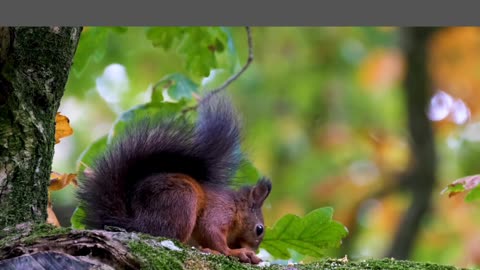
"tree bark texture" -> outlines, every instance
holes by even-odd
[[[45,222],[47,215],[47,190],[53,155],[54,151],[55,117],[64,89],[82,28],[78,27],[0,27],[0,228],[28,221],[39,222]]]
[[[203,253],[196,249],[182,244],[177,241],[131,232],[92,230],[77,231],[64,228],[50,229],[44,225],[33,227],[29,224],[19,224],[14,228],[10,227],[0,232],[0,269],[36,269],[40,270],[87,269],[177,269],[185,270],[190,269],[196,269],[277,270],[314,270],[319,269],[358,270],[362,269],[403,270],[457,270],[457,267],[427,263],[394,260],[389,258],[377,260],[367,260],[351,261],[346,257],[339,259],[326,259],[303,264],[288,264],[279,265],[274,263],[260,267],[238,262],[237,258]]]
[[[409,257],[416,238],[419,232],[421,223],[424,217],[428,212],[431,202],[431,197],[436,179],[435,173],[436,169],[436,156],[434,144],[434,137],[432,125],[426,114],[428,105],[432,91],[431,79],[430,79],[427,68],[427,50],[429,41],[436,28],[417,27],[404,29],[404,49],[407,65],[407,72],[404,84],[405,90],[405,101],[407,112],[408,128],[410,139],[410,150],[412,157],[411,167],[409,168],[406,186],[412,194],[412,200],[410,205],[399,225],[390,250],[386,256],[398,259],[405,259]]]

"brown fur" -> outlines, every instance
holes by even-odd
[[[124,132],[113,140],[104,153],[96,158],[91,167],[92,172],[80,175],[80,188],[77,195],[86,214],[84,220],[87,228],[102,229],[106,226],[120,227],[130,231],[135,231],[173,238],[201,247],[205,250],[238,257],[243,262],[257,263],[261,260],[254,254],[263,238],[263,218],[261,210],[263,202],[270,192],[272,183],[266,179],[261,179],[255,186],[245,187],[237,191],[230,188],[235,175],[244,160],[244,156],[240,146],[240,123],[233,108],[226,98],[218,95],[212,95],[202,99],[198,112],[198,119],[195,124],[174,118],[170,119],[145,118],[137,122],[133,122],[126,127]]]
[[[252,194],[257,190],[259,185],[252,187],[246,187],[238,191],[234,191],[229,188],[202,186],[192,178],[185,174],[160,174],[148,177],[136,187],[130,208],[134,209],[134,217],[128,229],[143,232],[158,236],[170,237],[202,248],[207,251],[220,253],[237,257],[243,262],[259,263],[260,259],[256,257],[255,253],[263,237],[255,235],[255,224],[263,224],[263,217],[261,211],[261,204],[268,194],[263,194],[260,205],[252,199]]]

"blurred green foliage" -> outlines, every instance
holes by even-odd
[[[266,223],[270,226],[287,213],[303,215],[314,209],[328,205],[335,208],[335,218],[350,228],[356,226],[357,241],[348,250],[354,258],[381,257],[388,247],[397,222],[408,205],[408,195],[400,191],[380,200],[370,196],[388,185],[408,166],[408,142],[402,83],[404,70],[400,45],[400,29],[385,27],[276,27],[268,28],[256,27],[252,29],[254,45],[254,63],[228,90],[244,121],[244,147],[256,168],[245,169],[245,179],[262,173],[273,180],[273,190],[264,208]],[[211,31],[206,28],[105,28],[87,27],[82,35],[61,106],[59,110],[70,119],[75,133],[56,146],[53,171],[75,172],[76,162],[89,145],[98,140],[100,149],[112,130],[121,129],[123,119],[156,113],[154,102],[165,102],[164,91],[152,91],[154,85],[171,74],[182,74],[175,78],[181,84],[165,84],[168,96],[177,99],[196,93],[200,95],[222,83],[242,65],[247,57],[246,35],[243,28],[232,27]],[[414,259],[442,263],[463,263],[466,252],[462,242],[468,235],[463,228],[466,223],[478,224],[478,218],[468,215],[467,206],[459,205],[443,196],[436,196],[432,212],[423,226],[414,254]],[[437,134],[437,148],[439,155],[439,184],[437,192],[460,176],[474,173],[478,157],[473,147],[462,147],[461,127],[456,127],[453,132]],[[61,222],[66,226],[76,203],[71,188],[53,194],[54,204]],[[180,32],[189,32],[189,37],[168,43],[169,38]],[[90,154],[85,154],[79,159],[88,164]],[[215,44],[213,49],[205,44]],[[92,147],[91,152],[101,151]]]

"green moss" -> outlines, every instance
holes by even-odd
[[[129,243],[129,247],[133,254],[139,258],[142,262],[142,269],[226,269],[241,270],[258,269],[273,270],[286,269],[309,270],[315,269],[348,270],[360,269],[365,270],[402,270],[406,269],[413,270],[455,270],[460,268],[429,263],[394,260],[395,259],[374,259],[358,261],[346,261],[339,259],[327,259],[307,264],[297,264],[293,266],[271,264],[273,265],[265,267],[261,267],[240,263],[234,259],[226,256],[220,255],[203,254],[194,249],[185,246],[177,242],[175,244],[183,250],[175,251],[149,244],[148,239],[154,239],[147,235],[140,236],[141,241],[136,240]]]
[[[140,241],[132,241],[129,245],[129,247],[134,254],[142,260],[143,266],[147,269],[182,269],[183,256],[183,252],[178,252],[168,251],[162,248],[154,248]]]
[[[391,259],[372,259],[368,260],[356,261],[343,262],[342,260],[338,260],[328,259],[306,265],[303,267],[298,267],[298,269],[327,269],[344,270],[348,269],[383,270],[401,270],[405,269],[412,270],[453,270],[460,269],[455,267],[435,264],[429,263],[425,263],[408,261],[404,261]]]
[[[43,223],[45,224],[37,224],[33,229],[31,233],[26,237],[21,240],[26,244],[32,243],[36,240],[40,238],[42,238],[56,235],[60,235],[69,233],[72,230],[69,228],[59,228],[52,226],[54,225],[47,224]]]
[[[139,234],[139,240],[132,241],[128,245],[133,254],[139,258],[142,263],[142,269],[225,269],[242,270],[261,269],[270,270],[291,269],[304,270],[321,269],[342,270],[346,269],[379,270],[402,270],[406,269],[413,270],[455,270],[460,268],[429,263],[425,263],[387,259],[374,259],[358,261],[346,261],[339,259],[327,259],[307,264],[297,264],[293,266],[271,264],[273,265],[265,267],[261,267],[240,263],[234,259],[226,256],[220,255],[203,254],[192,248],[187,247],[176,241],[173,242],[182,250],[176,251],[150,244],[153,239],[159,242],[163,240],[163,238],[153,238],[147,235]]]
[[[26,222],[44,222],[47,217],[47,193],[48,183],[54,150],[55,116],[68,77],[68,73],[81,29],[64,27],[55,28],[49,27],[34,28],[30,27],[17,27],[11,29],[15,32],[12,45],[0,70],[1,94],[2,104],[0,108],[0,121],[4,132],[0,133],[1,148],[0,163],[9,170],[6,179],[2,179],[1,188],[3,192],[0,202],[0,228]]]
[[[142,264],[142,269],[200,269],[230,269],[234,270],[247,269],[260,269],[257,267],[246,264],[243,264],[230,257],[219,255],[205,254],[201,253],[196,250],[174,242],[182,251],[176,251],[161,247],[155,247],[144,240],[141,241],[131,241],[128,245],[133,254],[141,260]]]
[[[70,232],[72,230],[69,228],[58,228],[46,223],[40,224],[25,224],[25,228],[12,228],[9,230],[4,230],[0,231],[0,248],[7,246],[17,241],[19,241],[27,245],[32,243],[37,239],[51,236],[65,234]]]
[[[169,270],[184,269],[193,269],[197,270],[208,269],[214,270],[219,269],[246,270],[260,269],[265,270],[279,270],[284,269],[311,270],[315,269],[336,270],[431,270],[454,270],[461,269],[455,267],[421,262],[403,261],[391,259],[375,259],[356,261],[350,261],[339,259],[326,259],[307,264],[283,265],[272,264],[266,267],[262,267],[240,263],[236,259],[221,255],[204,254],[195,249],[186,246],[177,241],[163,238],[150,236],[145,234],[128,233],[118,232],[114,238],[127,243],[131,253],[141,261],[142,269],[165,269]],[[56,235],[63,235],[72,231],[68,228],[57,228],[47,224],[41,224],[31,225],[27,224],[21,228],[0,231],[0,249],[13,243],[19,241],[27,245],[39,239]],[[180,250],[176,251],[163,247],[160,243],[164,240],[171,240]]]

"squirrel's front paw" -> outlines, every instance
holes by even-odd
[[[257,264],[261,262],[262,260],[256,256],[255,252],[245,248],[240,248],[242,249],[232,249],[228,255],[236,257],[242,262],[245,263]]]

